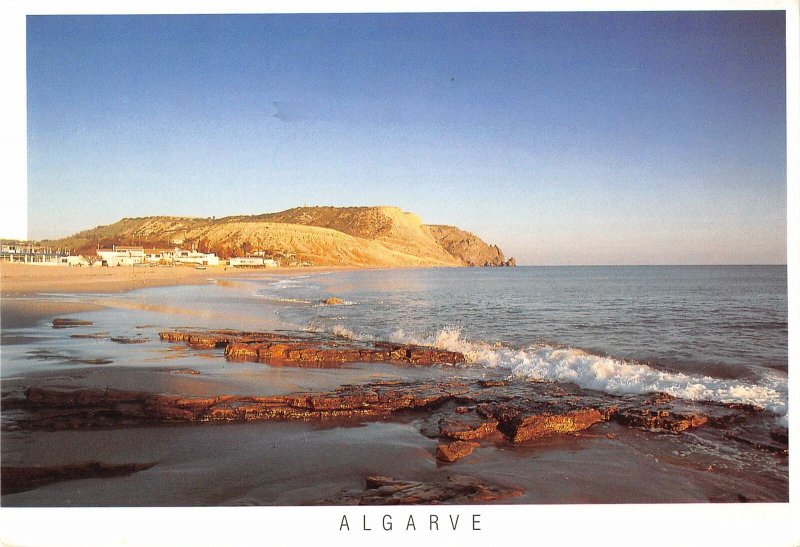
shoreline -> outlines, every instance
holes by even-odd
[[[299,282],[326,287],[311,294],[349,296],[355,276],[325,280],[324,272],[346,272],[345,268],[309,268],[245,271],[220,268],[77,268],[24,266],[3,269],[4,278],[16,292],[1,286],[4,372],[1,383],[7,429],[3,433],[3,473],[12,487],[0,493],[6,506],[271,505],[419,504],[431,499],[454,504],[492,503],[513,504],[783,502],[787,497],[788,430],[776,427],[772,416],[759,407],[698,402],[659,393],[617,395],[557,380],[537,382],[509,376],[506,368],[459,366],[466,354],[380,338],[368,341],[270,325],[275,318],[270,302],[250,298],[252,282],[319,276]],[[87,311],[66,327],[44,324],[43,318]],[[399,489],[429,496],[388,499],[380,493]],[[166,289],[120,294],[122,290],[162,285]],[[319,307],[338,318],[339,310]],[[735,453],[736,466],[724,458]],[[318,309],[309,301],[312,318]],[[99,314],[84,306],[100,306]]]
[[[0,297],[22,297],[40,293],[120,293],[141,288],[165,286],[202,284],[211,279],[287,274],[307,272],[319,273],[383,268],[329,267],[279,267],[259,270],[239,269],[222,266],[210,266],[202,270],[187,266],[123,267],[99,267],[45,266],[22,264],[3,263],[0,267]]]

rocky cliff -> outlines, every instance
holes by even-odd
[[[108,226],[100,226],[48,244],[71,248],[78,252],[91,254],[97,246],[130,245],[169,247],[178,242],[184,247],[194,246],[205,252],[214,252],[224,258],[258,252],[274,257],[283,264],[297,264],[357,266],[432,266],[505,265],[507,261],[497,246],[487,244],[473,234],[454,227],[425,225],[418,216],[395,207],[302,207],[280,212],[260,215],[217,218],[155,217],[127,218]]]
[[[506,261],[503,253],[497,245],[489,245],[475,235],[452,226],[432,225],[427,227],[440,246],[453,256],[458,258],[467,265],[474,266],[515,266],[515,261],[513,257]]]

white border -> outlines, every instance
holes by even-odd
[[[33,546],[182,545],[254,545],[279,544],[371,545],[439,544],[482,545],[491,540],[537,545],[652,546],[672,545],[779,546],[800,545],[800,498],[797,457],[800,441],[790,435],[790,504],[724,504],[416,507],[410,508],[363,508],[341,507],[307,508],[18,509],[0,508],[0,544]],[[27,230],[25,91],[25,16],[29,14],[138,14],[302,12],[575,11],[642,9],[646,11],[768,9],[787,10],[787,145],[788,149],[787,236],[789,287],[789,339],[790,385],[800,356],[797,340],[797,326],[800,322],[800,290],[796,281],[800,265],[800,193],[799,134],[800,108],[800,19],[797,1],[724,1],[584,2],[573,0],[563,2],[473,1],[383,2],[373,5],[351,0],[268,3],[242,0],[188,2],[180,0],[127,2],[43,0],[37,1],[5,0],[0,7],[0,98],[4,122],[0,131],[0,237],[24,238]],[[392,514],[396,524],[410,512],[415,515],[459,513],[465,518],[474,513],[481,513],[481,532],[406,532],[397,528],[391,532],[337,531],[342,514],[367,516],[369,522],[379,524],[382,514]],[[789,395],[790,423],[796,423],[798,398],[793,385]]]

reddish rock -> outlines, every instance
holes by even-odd
[[[258,352],[260,348],[257,344],[233,342],[227,345],[225,349],[225,355],[229,360],[254,361],[258,360]]]
[[[494,387],[500,387],[509,385],[509,382],[506,380],[479,380],[478,383],[481,387],[487,388]]]
[[[164,332],[160,332],[159,335],[160,339],[163,340],[173,342],[188,342],[191,333],[180,331],[166,331]]]
[[[258,357],[259,361],[264,361],[272,359],[287,359],[291,346],[283,343],[276,343],[263,346],[258,349]]]
[[[498,422],[493,420],[487,421],[482,421],[476,424],[467,423],[466,421],[446,418],[442,418],[439,423],[439,431],[442,436],[447,437],[461,441],[469,441],[481,438],[494,432],[497,428]]]
[[[331,306],[336,305],[340,305],[344,304],[344,300],[341,299],[337,297],[329,297],[321,301],[323,304]]]
[[[335,417],[382,415],[401,410],[418,410],[437,406],[449,401],[466,387],[460,384],[384,384],[377,382],[363,386],[346,386],[331,392],[290,394],[270,397],[259,397],[226,395],[214,397],[188,397],[106,389],[69,389],[30,387],[21,401],[10,401],[4,406],[27,409],[31,416],[18,420],[19,427],[34,429],[60,429],[110,427],[135,424],[286,419],[320,419]]]
[[[469,455],[479,446],[479,443],[462,441],[455,441],[445,444],[438,444],[436,454],[437,460],[445,462],[453,462]]]
[[[456,364],[464,361],[464,356],[460,353],[420,346],[392,344],[385,342],[366,343],[321,335],[311,338],[296,336],[287,336],[274,333],[252,333],[228,331],[189,332],[185,331],[166,331],[158,334],[162,340],[187,343],[191,348],[206,349],[225,346],[225,356],[233,360],[256,361],[274,365],[289,364],[295,366],[339,366],[346,363],[367,362],[390,362],[420,365],[447,364]]]
[[[664,410],[657,410],[644,408],[628,411],[624,411],[615,416],[615,420],[625,425],[653,430],[658,430],[674,432],[680,432],[690,428],[706,424],[709,419],[705,416],[692,413],[686,414],[675,413]]]
[[[482,403],[478,407],[478,412],[486,418],[498,420],[497,428],[511,441],[516,443],[553,434],[575,432],[588,428],[597,423],[606,420],[611,411],[594,408],[582,408],[571,403],[544,402],[529,400],[516,400],[509,402]]]
[[[634,405],[626,405],[619,409],[615,415],[614,420],[624,425],[656,431],[662,431],[678,433],[690,428],[701,426],[709,422],[709,417],[696,411],[696,404],[689,401],[684,401],[663,393],[658,393],[650,396]],[[722,405],[709,405],[707,410],[713,410],[715,414],[713,421],[718,425],[730,422],[733,415],[730,409]]]

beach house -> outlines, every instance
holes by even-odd
[[[204,265],[209,266],[215,266],[219,265],[219,257],[217,257],[215,253],[204,253],[194,250],[189,251],[176,248],[173,255],[173,259],[175,263],[184,264]]]
[[[63,263],[62,260],[70,256],[68,251],[60,249],[53,250],[52,248],[31,245],[23,243],[5,243],[0,246],[0,262],[6,262],[21,263],[39,265],[59,265]]]
[[[111,249],[105,248],[101,248],[96,251],[97,255],[101,257],[102,264],[106,266],[132,266],[136,264],[141,264],[145,263],[145,255],[143,247],[125,246],[118,246],[114,245]]]

